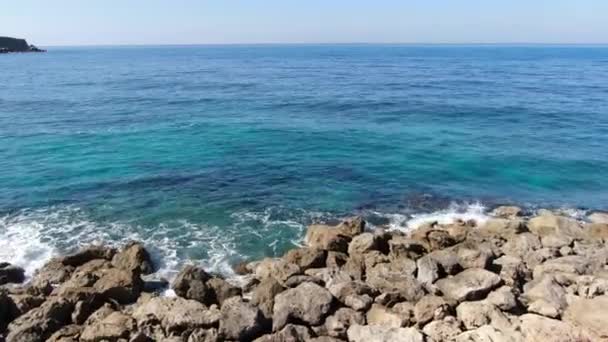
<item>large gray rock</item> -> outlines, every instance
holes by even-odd
[[[424,335],[414,328],[399,328],[377,325],[370,325],[366,326],[360,325],[352,325],[348,330],[347,334],[348,336],[348,341],[353,342],[385,342],[389,341],[394,342],[424,342]]]
[[[306,237],[306,241],[309,247],[322,250],[343,252],[347,252],[349,243],[353,237],[364,232],[365,226],[365,221],[360,217],[356,217],[345,220],[336,226],[332,226],[315,224],[308,227]]]
[[[112,259],[116,252],[116,249],[110,247],[93,245],[82,249],[74,254],[68,255],[59,259],[63,265],[76,267],[84,264],[95,259],[104,259],[108,261],[112,260]]]
[[[435,283],[445,296],[459,302],[466,300],[477,300],[482,299],[492,290],[500,285],[502,281],[498,275],[483,269],[477,268],[470,268],[452,277],[439,280]]]
[[[314,283],[303,283],[297,287],[290,289],[278,294],[275,298],[273,313],[273,331],[277,331],[281,329],[288,323],[292,321],[299,322],[304,322],[313,325],[321,325],[332,307],[333,297],[328,290]]]
[[[508,219],[517,217],[521,215],[523,210],[519,207],[515,206],[499,206],[493,210],[491,214],[494,216]]]
[[[142,290],[143,286],[143,282],[139,276],[129,271],[115,268],[109,268],[98,271],[97,275],[99,278],[93,285],[94,289],[106,298],[117,301],[123,304],[127,304],[135,301]]]
[[[504,330],[509,329],[512,325],[508,317],[496,307],[486,301],[476,301],[472,302],[462,302],[456,309],[457,316],[467,330],[475,329],[485,325],[490,325]]]
[[[581,224],[576,220],[571,218],[547,213],[543,214],[532,218],[528,222],[528,229],[533,233],[542,238],[543,236],[552,235],[565,235],[574,238],[581,238],[585,236]]]
[[[433,284],[440,276],[440,267],[438,262],[429,254],[424,256],[420,258],[416,261],[417,267],[417,280],[422,284],[426,285]]]
[[[210,298],[209,300],[211,290],[207,287],[206,283],[211,277],[204,269],[191,265],[187,265],[181,270],[175,278],[172,284],[172,288],[179,297],[196,300],[202,303],[210,304]]]
[[[348,247],[348,254],[351,256],[356,255],[360,255],[374,250],[383,252],[387,252],[388,248],[387,242],[384,236],[368,232],[356,236],[353,238]]]
[[[150,255],[140,242],[131,242],[124,246],[119,252],[115,254],[112,260],[112,263],[114,267],[122,269],[139,274],[151,274],[154,270]]]
[[[221,308],[220,333],[228,339],[239,340],[252,340],[260,335],[263,331],[263,316],[259,309],[251,304],[243,301],[238,297],[232,297],[225,301]]]
[[[327,256],[327,251],[319,249],[309,248],[303,247],[305,248],[299,248],[293,249],[287,252],[283,259],[288,263],[297,265],[303,271],[310,268],[318,268],[325,267],[325,263]]]
[[[214,326],[218,324],[220,317],[219,311],[210,310],[201,303],[194,300],[190,300],[178,297],[155,297],[135,306],[132,316],[136,320],[139,327],[160,324],[164,331],[169,332],[184,331],[182,330]]]

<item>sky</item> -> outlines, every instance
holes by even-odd
[[[196,0],[5,0],[0,6],[0,35],[26,38],[28,42],[42,46],[67,45],[193,44],[252,43],[555,43],[608,44],[608,0],[353,0],[218,0],[214,1]]]

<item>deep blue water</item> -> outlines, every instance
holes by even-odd
[[[472,210],[465,203],[517,203],[531,208],[541,206],[604,209],[608,207],[608,46],[459,46],[303,45],[299,46],[223,46],[52,48],[45,54],[9,54],[0,58],[0,257],[32,268],[51,254],[75,248],[76,244],[97,240],[120,241],[130,238],[142,239],[162,257],[165,269],[171,269],[183,259],[202,260],[207,266],[225,267],[227,260],[278,254],[300,239],[305,224],[361,212],[378,224],[404,225],[410,214],[448,209]]]

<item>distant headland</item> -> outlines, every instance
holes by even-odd
[[[8,37],[0,37],[0,53],[23,52],[46,52],[46,50],[41,49],[33,45],[29,45],[25,39],[21,39]]]

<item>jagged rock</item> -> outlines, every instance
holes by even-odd
[[[251,304],[243,301],[240,297],[233,297],[226,300],[222,306],[221,309],[220,333],[228,339],[241,340],[252,340],[261,335],[263,331],[263,318],[262,314],[258,308]]]
[[[378,235],[371,233],[367,232],[356,236],[353,238],[348,247],[348,254],[351,256],[356,255],[360,255],[372,251],[380,251],[385,253],[388,251],[388,247],[387,242],[384,236]]]
[[[531,282],[526,284],[524,288],[524,295],[523,297],[528,305],[528,311],[552,318],[558,318],[561,314],[567,304],[565,299],[566,291],[557,281],[553,275],[546,275],[541,278],[536,279]]]
[[[62,263],[60,259],[52,259],[41,268],[36,271],[31,281],[31,285],[33,288],[40,289],[48,288],[50,283],[52,285],[57,285],[67,281],[70,277],[75,268],[74,266],[67,266]]]
[[[478,268],[470,268],[452,277],[439,280],[435,283],[445,296],[460,302],[466,300],[478,300],[483,298],[492,290],[501,284],[501,279],[495,274],[486,270]]]
[[[6,263],[2,263],[0,266],[0,286],[9,283],[22,283],[25,279],[25,272],[22,268]]]
[[[407,325],[410,321],[410,317],[402,316],[401,313],[392,310],[382,305],[377,304],[373,304],[369,311],[368,311],[366,315],[367,323],[371,325],[379,325],[391,327],[402,327]]]
[[[292,288],[296,287],[301,284],[306,282],[310,282],[315,283],[321,286],[324,286],[325,284],[323,280],[312,276],[306,275],[296,275],[289,277],[283,284],[284,286],[288,288]]]
[[[51,335],[47,340],[47,342],[80,342],[80,335],[84,327],[75,324],[71,324],[63,327]]]
[[[345,219],[335,228],[339,230],[344,234],[348,236],[353,237],[360,234],[364,232],[366,224],[365,220],[359,216],[349,218]]]
[[[328,335],[332,337],[341,338],[346,338],[348,328],[352,325],[357,324],[365,325],[365,318],[363,314],[352,309],[348,308],[340,308],[332,315],[327,318],[325,323],[325,327]]]
[[[320,325],[329,312],[332,306],[333,297],[328,290],[314,283],[304,283],[295,288],[289,289],[278,294],[275,298],[275,302],[273,310],[273,331],[277,331],[283,328],[285,325],[293,320],[301,322],[305,322],[311,325]]]
[[[259,307],[265,317],[270,318],[272,314],[274,304],[274,300],[275,296],[285,290],[274,278],[270,277],[261,281],[261,282],[252,292],[251,299],[251,303]]]
[[[218,324],[220,317],[219,311],[209,310],[201,303],[197,301],[176,297],[154,297],[135,307],[132,314],[133,318],[137,321],[138,327],[150,325],[160,324],[166,332],[170,332],[183,331],[187,329],[191,329],[214,326]]]
[[[452,341],[458,335],[462,332],[460,327],[460,323],[455,317],[451,316],[446,316],[443,320],[439,320],[433,321],[425,325],[423,329],[424,334],[428,337],[427,340],[429,342],[435,342]]]
[[[393,305],[391,310],[399,315],[403,321],[405,326],[411,326],[416,323],[415,310],[415,305],[409,302],[401,302]]]
[[[91,325],[95,323],[104,319],[104,318],[108,316],[112,313],[116,311],[112,305],[108,303],[106,303],[103,305],[90,315],[89,316],[85,321],[83,325],[86,326]]]
[[[134,302],[137,298],[143,287],[143,282],[139,276],[128,271],[114,268],[112,269],[105,269],[100,275],[100,277],[93,286],[98,292],[107,298],[112,299],[124,304]]]
[[[284,328],[277,332],[273,334],[268,334],[263,336],[256,339],[255,342],[303,342],[312,341],[313,332],[307,327],[301,325],[287,324]]]
[[[590,337],[579,329],[569,323],[533,314],[525,314],[520,316],[521,324],[521,331],[525,341],[544,341],[567,342],[593,341]]]
[[[521,258],[514,256],[509,255],[505,255],[493,261],[493,268],[501,270],[499,274],[501,278],[506,285],[511,286],[516,288],[520,288],[524,283],[530,280],[532,276],[532,272],[528,269],[524,263]]]
[[[515,296],[511,287],[507,286],[503,286],[488,294],[487,299],[488,303],[492,304],[498,308],[503,311],[510,311],[514,309],[518,306],[517,300]]]
[[[390,256],[394,259],[401,259],[403,258],[415,260],[424,255],[428,253],[428,249],[424,244],[419,241],[411,239],[406,237],[401,236],[397,236],[389,241]]]
[[[507,255],[523,258],[531,251],[541,248],[540,239],[535,235],[531,233],[522,233],[516,235],[508,240],[502,247],[502,252]]]
[[[100,295],[96,293],[92,293],[84,294],[83,292],[75,302],[74,310],[72,314],[72,322],[78,324],[82,324],[93,313],[103,305],[104,298]]]
[[[213,277],[206,282],[207,288],[211,290],[208,299],[209,304],[207,305],[218,303],[216,304],[222,305],[224,301],[232,297],[241,295],[241,289],[237,287],[232,285],[223,279],[215,277]]]
[[[336,226],[318,225],[312,225],[307,228],[306,241],[309,247],[330,251],[347,252],[348,245],[352,238],[357,235],[363,233],[365,226],[365,221],[359,217],[348,219]]]
[[[80,336],[81,341],[87,342],[108,341],[116,341],[122,338],[128,338],[130,334],[135,328],[136,325],[134,319],[122,313],[115,311],[102,320],[95,323],[95,324],[86,326]]]
[[[209,303],[210,300],[208,299],[210,291],[206,284],[204,283],[212,277],[203,269],[192,265],[187,265],[176,276],[172,284],[172,288],[179,297],[196,300],[202,303]]]
[[[493,210],[491,214],[492,216],[510,219],[520,216],[522,214],[522,210],[520,207],[514,206],[499,206]]]
[[[220,341],[219,335],[217,329],[213,328],[208,329],[204,329],[195,329],[188,337],[187,342],[215,342]],[[141,342],[149,342],[147,340]],[[131,340],[130,342],[135,342]]]
[[[422,284],[433,284],[440,276],[440,267],[437,261],[429,254],[420,258],[416,261],[417,269],[417,280]]]
[[[500,329],[508,329],[511,325],[508,317],[493,305],[485,301],[476,301],[472,302],[464,302],[458,305],[456,309],[457,317],[463,324],[467,330],[475,329],[487,324],[491,325]]]
[[[340,252],[330,251],[327,254],[326,263],[326,267],[331,268],[338,269],[344,265],[348,260],[349,258],[348,254]]]
[[[588,220],[592,223],[601,224],[608,224],[608,213],[600,212],[595,212],[588,216]]]
[[[550,214],[543,214],[530,219],[527,225],[530,231],[540,237],[554,234],[557,235],[565,235],[574,238],[582,238],[584,234],[580,223],[573,219],[561,216]]]
[[[139,274],[149,274],[153,272],[154,268],[149,254],[142,244],[137,242],[129,242],[122,250],[115,254],[112,260],[112,265],[115,267]]]
[[[451,310],[450,305],[441,297],[431,295],[427,295],[418,301],[415,306],[415,317],[418,324],[422,327],[427,323],[433,320],[440,320],[449,315]]]
[[[587,258],[576,255],[572,255],[549,260],[535,267],[533,273],[534,280],[540,278],[545,274],[558,273],[585,274],[590,271],[591,262]]]
[[[344,305],[349,307],[357,311],[364,311],[368,309],[373,302],[373,298],[378,293],[372,288],[363,282],[355,281],[350,281],[346,282],[342,282],[331,285],[329,288],[330,293]]]
[[[286,281],[291,277],[295,275],[301,274],[301,268],[297,265],[286,260],[282,259],[278,259],[266,258],[257,265],[255,269],[255,274],[256,278],[260,279],[264,279],[269,277],[273,277],[280,283],[284,286]]]
[[[525,340],[521,334],[517,331],[502,331],[492,326],[484,325],[474,330],[468,331],[457,335],[454,339],[455,342],[513,342],[536,341],[546,341],[544,340]]]
[[[349,342],[384,342],[388,341],[395,342],[424,342],[424,336],[417,330],[413,328],[398,328],[386,326],[374,325],[365,326],[361,325],[352,325],[348,330],[347,334]]]
[[[33,295],[25,293],[19,294],[9,295],[12,304],[6,304],[0,305],[6,308],[12,307],[12,317],[18,317],[32,309],[40,306],[45,300],[44,296],[37,295]],[[1,316],[0,321],[2,321]],[[1,292],[0,296],[2,296]],[[0,302],[2,302],[1,298]]]
[[[600,340],[604,340],[608,339],[608,296],[600,296],[593,299],[576,298],[569,306],[564,315],[564,320],[578,327],[583,328],[586,332]]]
[[[294,264],[300,267],[301,271],[311,268],[320,268],[325,267],[325,263],[327,256],[327,251],[318,249],[310,248],[297,248],[289,251],[283,258],[287,263]]]
[[[73,304],[62,298],[52,298],[43,303],[40,307],[35,308],[17,318],[8,325],[8,333],[6,337],[8,342],[24,342],[45,340],[62,327],[70,322],[71,318],[71,313],[73,309]]]
[[[451,275],[457,274],[459,272],[463,270],[459,263],[458,256],[452,249],[447,249],[445,250],[437,250],[430,253],[427,256],[432,258],[434,260],[441,266],[441,270],[446,274]]]
[[[400,295],[403,301],[409,301],[414,302],[421,298],[424,294],[424,291],[421,284],[411,275],[406,272],[392,271],[390,267],[386,268],[383,268],[383,271],[375,271],[367,275],[366,283],[381,293],[396,293]]]
[[[117,251],[113,248],[102,246],[90,246],[72,254],[59,259],[63,265],[76,267],[84,264],[95,259],[104,259],[110,261]]]
[[[487,268],[494,256],[492,250],[487,245],[483,244],[472,244],[464,243],[458,246],[457,252],[459,263],[464,269],[473,268]]]
[[[479,227],[477,231],[481,236],[490,237],[496,237],[511,238],[516,234],[521,233],[525,230],[525,226],[523,220],[517,219],[491,218],[486,221],[483,225]]]

